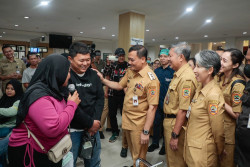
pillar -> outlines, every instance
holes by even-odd
[[[128,51],[131,46],[131,38],[136,38],[141,39],[143,40],[143,44],[144,46],[144,41],[145,23],[145,15],[132,12],[129,12],[119,15],[119,30],[118,43],[118,47],[120,47],[124,49],[126,53],[126,59],[127,61]]]

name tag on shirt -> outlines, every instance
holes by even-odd
[[[187,111],[186,116],[188,118],[189,118],[191,110],[191,106],[190,105]]]
[[[133,97],[133,104],[134,106],[138,106],[138,96],[136,95],[134,96]]]

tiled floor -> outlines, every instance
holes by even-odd
[[[130,167],[132,164],[132,160],[129,150],[127,158],[122,158],[121,159],[120,154],[122,143],[122,138],[120,135],[116,142],[112,143],[109,143],[109,137],[110,137],[112,133],[105,130],[107,128],[104,128],[104,131],[105,139],[101,139],[102,150],[101,151],[101,166],[104,167],[121,167],[126,166]],[[152,164],[154,164],[161,161],[165,161],[164,162],[163,164],[158,166],[159,167],[167,167],[166,163],[166,159],[165,155],[159,155],[158,153],[160,150],[160,148],[151,153],[147,153],[147,161],[148,161]],[[84,167],[83,162],[79,159],[77,163],[77,167]],[[118,115],[118,122],[121,127],[121,117],[119,113]],[[162,143],[162,141],[159,142]]]

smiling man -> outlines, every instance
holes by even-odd
[[[164,129],[164,133],[166,149],[167,165],[169,167],[185,167],[186,165],[183,158],[184,136],[184,129],[182,128],[186,123],[186,114],[189,107],[197,86],[197,82],[193,71],[187,62],[189,59],[191,51],[191,47],[185,42],[182,42],[172,46],[169,53],[169,59],[170,67],[175,71],[174,76],[171,82],[163,105],[164,113],[165,118],[163,123]]]
[[[103,109],[104,103],[104,96],[102,84],[100,80],[95,71],[90,68],[91,61],[91,57],[87,46],[83,43],[79,42],[75,42],[70,46],[69,51],[69,56],[68,58],[71,63],[71,76],[69,84],[74,84],[81,100],[81,102],[78,106],[73,119],[71,123],[71,127],[70,132],[73,145],[72,144],[72,149],[74,160],[74,166],[76,166],[76,162],[81,144],[82,137],[84,132],[82,131],[88,132],[92,136],[93,144],[92,159],[84,159],[85,167],[91,167],[100,166],[100,160],[101,147],[99,131],[100,125],[100,121]]]
[[[119,82],[110,81],[106,79],[104,79],[101,73],[97,71],[98,75],[101,79],[103,83],[112,89],[121,90],[127,87],[125,95],[123,107],[122,124],[122,128],[126,137],[133,161],[135,167],[135,162],[137,158],[141,158],[146,159],[146,155],[149,141],[149,130],[153,123],[155,115],[159,100],[159,81],[156,75],[150,68],[147,63],[147,49],[143,46],[139,45],[135,45],[129,49],[128,62],[130,66],[125,75]]]

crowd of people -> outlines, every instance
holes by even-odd
[[[166,155],[166,162],[168,167],[201,167],[205,166],[224,167],[245,167],[250,166],[250,145],[248,144],[250,123],[249,108],[250,48],[245,57],[239,49],[232,48],[224,50],[221,48],[217,51],[203,50],[196,54],[194,58],[190,58],[191,48],[186,42],[181,42],[165,49],[160,50],[159,57],[152,62],[145,47],[140,45],[131,46],[127,55],[129,61],[125,61],[126,53],[123,48],[117,48],[113,54],[117,57],[117,61],[110,60],[108,56],[104,62],[101,58],[101,50],[96,50],[93,54],[85,43],[75,42],[70,45],[68,54],[53,54],[48,56],[40,62],[36,53],[27,54],[28,69],[23,61],[15,58],[13,49],[8,45],[3,45],[2,50],[6,58],[0,62],[0,78],[2,82],[0,105],[0,167],[46,167],[62,167],[63,159],[58,162],[52,162],[48,157],[47,152],[63,138],[66,134],[70,133],[72,144],[72,165],[76,167],[78,157],[82,158],[85,167],[94,167],[101,166],[101,139],[105,139],[103,128],[107,121],[107,129],[113,132],[108,141],[113,144],[121,134],[122,142],[120,156],[125,158],[129,149],[132,159],[131,165],[135,167],[136,160],[140,158],[146,160],[146,152],[152,152],[160,147],[160,139],[164,138],[159,154]],[[85,156],[86,135],[89,139],[91,148],[90,157]],[[118,109],[122,117],[122,130],[118,127],[117,114]],[[30,136],[30,131],[37,137]],[[150,144],[150,135],[152,135],[152,143]],[[69,89],[69,85],[73,86],[73,90]]]

